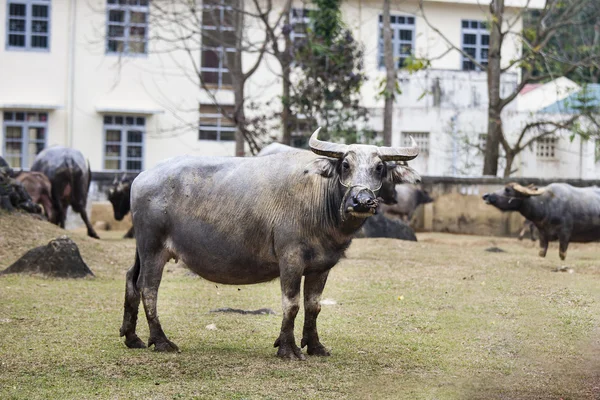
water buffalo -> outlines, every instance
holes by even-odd
[[[279,358],[305,359],[294,338],[294,322],[299,309],[301,280],[304,275],[304,301],[305,317],[301,347],[307,346],[308,355],[330,355],[319,339],[316,322],[320,309],[320,298],[330,269],[336,264],[367,217],[374,215],[378,202],[376,197],[382,181],[413,182],[419,177],[410,167],[399,165],[389,166],[387,162],[414,159],[418,154],[418,146],[398,148],[328,143],[317,139],[318,129],[308,141],[312,152],[286,152],[265,157],[240,158],[206,157],[179,157],[170,159],[140,174],[132,184],[131,205],[136,241],[135,263],[127,272],[123,322],[120,332],[129,348],[146,347],[135,332],[140,298],[143,302],[150,331],[148,346],[154,345],[156,351],[177,351],[178,347],[164,334],[157,313],[157,295],[165,263],[172,258],[181,259],[192,270],[206,279],[222,284],[251,284],[269,281],[279,277],[281,282],[283,317],[280,334],[275,343]]]
[[[561,261],[565,259],[569,242],[587,242],[600,240],[600,187],[576,188],[564,183],[554,183],[543,188],[525,187],[515,183],[510,183],[504,188],[492,193],[485,194],[483,198],[486,202],[503,211],[518,211],[538,228],[539,232],[541,249],[539,255],[545,258],[549,241],[559,240],[559,254]]]
[[[54,217],[53,212],[51,192],[52,193],[50,180],[42,172],[27,172],[21,171],[15,174],[15,179],[22,184],[34,203],[43,206],[45,216],[48,220],[52,221]]]
[[[58,146],[45,149],[37,155],[30,170],[44,173],[49,178],[52,188],[52,197],[53,215],[52,222],[64,228],[67,212],[69,205],[73,207],[74,211],[80,214],[87,228],[88,237],[99,238],[88,219],[86,208],[87,199],[91,178],[91,172],[84,156],[77,150]]]
[[[387,214],[401,218],[407,223],[411,220],[414,213],[419,205],[430,203],[434,201],[430,196],[428,192],[411,185],[405,185],[395,185],[397,204],[383,207],[382,211]]]
[[[127,178],[125,173],[119,180],[116,176],[108,193],[108,199],[111,203],[113,207],[113,211],[115,220],[120,221],[129,213],[131,207],[130,202],[131,180]],[[134,238],[134,228],[132,226],[125,235],[124,238]]]

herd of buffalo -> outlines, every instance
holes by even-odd
[[[126,236],[136,238],[135,262],[127,273],[123,321],[120,333],[129,348],[139,348],[153,345],[156,351],[177,351],[178,347],[165,334],[157,316],[157,297],[164,266],[170,259],[181,260],[193,271],[210,281],[226,284],[253,284],[281,278],[283,317],[280,333],[274,344],[280,358],[305,359],[301,349],[306,346],[308,355],[330,355],[317,333],[317,317],[320,311],[320,298],[330,270],[336,264],[355,236],[370,229],[368,224],[384,215],[408,222],[418,205],[434,201],[427,192],[406,184],[418,182],[420,178],[406,163],[419,155],[415,141],[408,147],[381,147],[369,145],[345,145],[318,140],[318,129],[309,139],[310,152],[278,144],[269,145],[256,157],[178,157],[167,160],[141,173],[132,181],[125,175],[114,181],[108,192],[115,219],[120,220],[131,211],[133,226]],[[483,195],[484,201],[503,211],[518,211],[539,231],[540,255],[545,257],[549,241],[559,240],[559,257],[564,260],[569,242],[584,242],[600,240],[600,187],[578,188],[559,183],[539,188],[511,183],[499,191]],[[57,146],[45,149],[37,156],[30,171],[13,172],[0,156],[0,168],[9,169],[12,179],[18,181],[50,222],[64,227],[68,206],[81,215],[90,237],[98,238],[85,210],[91,181],[90,167],[78,150]],[[139,303],[143,303],[150,330],[149,342],[144,342],[135,334]],[[304,319],[300,348],[294,338],[294,324],[300,305],[301,282],[304,276]]]

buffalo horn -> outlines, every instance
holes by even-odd
[[[347,151],[348,146],[343,144],[339,144],[322,141],[317,139],[318,133],[322,127],[319,127],[311,136],[309,141],[309,145],[313,153],[324,156],[335,158],[342,158]]]
[[[384,161],[407,161],[416,158],[419,153],[418,145],[411,135],[411,147],[378,147],[378,151],[381,159]]]
[[[539,189],[532,185],[525,187],[517,183],[512,183],[511,185],[512,187],[515,191],[525,195],[532,196],[538,196],[544,193],[546,189]]]

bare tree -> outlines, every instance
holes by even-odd
[[[252,155],[259,151],[264,131],[256,128],[256,119],[246,117],[246,111],[250,99],[245,90],[246,84],[262,63],[270,39],[267,34],[257,35],[255,31],[250,35],[247,28],[255,18],[257,22],[260,16],[269,16],[272,11],[271,2],[259,10],[248,10],[248,2],[240,0],[171,0],[151,2],[147,23],[152,27],[147,52],[159,54],[171,59],[178,70],[178,75],[183,76],[198,88],[198,92],[206,94],[221,115],[235,126],[235,156],[244,156],[246,143]],[[198,116],[198,106],[193,110],[183,109],[177,104],[167,107],[170,113],[180,122],[180,126],[172,128],[174,135],[183,128],[199,129],[197,116],[193,122],[181,116],[194,110],[194,115]],[[225,90],[233,92],[233,104],[225,103],[217,97],[217,92]],[[115,39],[114,35],[120,35],[119,30],[108,29],[106,33],[108,42]],[[218,72],[208,71],[210,63],[217,65]],[[119,57],[119,64],[126,61],[126,57]]]
[[[561,121],[548,120],[527,124],[519,135],[516,143],[511,144],[504,132],[502,122],[502,112],[517,96],[527,84],[541,82],[567,75],[579,68],[597,66],[600,56],[593,45],[586,48],[579,46],[565,46],[559,51],[550,51],[552,40],[565,32],[568,27],[581,24],[584,19],[597,19],[600,14],[600,9],[594,0],[547,0],[543,9],[539,10],[540,14],[533,29],[516,32],[514,27],[530,9],[528,0],[523,8],[515,15],[506,13],[504,0],[490,0],[488,23],[490,31],[488,61],[483,63],[455,44],[430,23],[424,10],[423,0],[419,0],[421,12],[427,24],[444,40],[448,47],[459,52],[479,69],[487,73],[488,85],[488,125],[487,144],[485,148],[483,175],[496,175],[498,171],[499,145],[504,149],[506,156],[505,176],[509,176],[512,171],[512,162],[517,154],[537,139],[555,132],[559,129],[571,129],[582,115],[570,116]],[[501,96],[501,75],[511,68],[522,67],[522,79],[506,97]],[[503,63],[501,50],[508,36],[514,38],[524,49],[523,54]],[[560,65],[559,71],[544,68],[550,61],[555,65]]]
[[[384,60],[386,71],[386,79],[385,88],[383,93],[385,101],[384,107],[383,140],[385,146],[392,146],[392,140],[393,107],[396,85],[396,72],[394,64],[392,42],[392,32],[390,18],[390,0],[384,0],[383,5],[383,34],[384,56]]]

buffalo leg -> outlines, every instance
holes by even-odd
[[[124,236],[123,238],[134,238],[134,227],[132,226],[127,232]]]
[[[539,256],[544,257],[545,257],[547,252],[548,246],[548,239],[546,234],[540,231],[540,235],[539,239],[540,243],[540,247]]]
[[[126,286],[123,322],[120,332],[120,337],[125,336],[125,343],[128,348],[145,348],[146,346],[142,340],[137,336],[136,331],[137,320],[140,301],[140,292],[137,284],[140,270],[140,260],[138,252],[136,251],[135,263],[127,273],[126,278]]]
[[[519,231],[518,240],[522,240],[524,237],[527,229],[527,225],[525,224],[522,228],[520,232]]]
[[[74,211],[78,212],[80,215],[87,228],[87,235],[93,238],[99,239],[99,237],[95,231],[88,218],[87,213],[85,209],[85,206],[78,205],[74,205],[73,207]]]
[[[282,297],[283,319],[280,334],[278,338],[274,343],[274,347],[278,347],[277,356],[283,358],[304,360],[305,358],[300,349],[296,344],[294,334],[294,324],[296,316],[299,310],[299,304],[300,290],[302,275],[301,269],[293,268],[288,264],[282,266],[280,274]]]
[[[328,271],[322,273],[306,275],[304,282],[304,299],[305,317],[301,347],[307,346],[307,351],[308,355],[326,356],[330,355],[329,351],[320,343],[318,334],[316,320],[321,309],[320,300],[328,275]]]
[[[570,234],[569,234],[565,232],[561,232],[560,234],[559,232],[559,256],[561,260],[565,260],[569,243],[569,240]]]
[[[529,226],[530,230],[530,234],[532,242],[533,241],[535,241],[535,226],[532,222]]]
[[[162,252],[141,258],[141,294],[147,320],[149,325],[150,335],[148,342],[148,347],[154,345],[155,351],[168,352],[179,351],[178,347],[166,337],[159,320],[157,312],[157,299],[158,291],[161,281],[164,266],[168,259]]]

